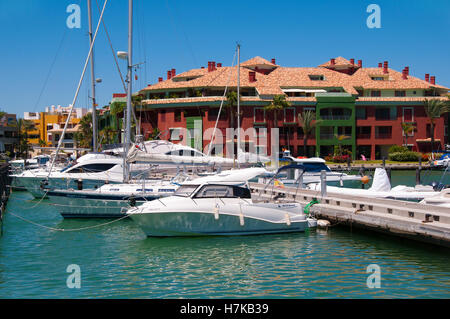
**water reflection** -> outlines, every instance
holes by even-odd
[[[439,297],[449,297],[450,271],[448,250],[443,250],[373,233],[336,228],[309,231],[305,233],[232,237],[160,238],[146,238],[143,232],[130,220],[124,220],[98,228],[77,232],[53,232],[39,228],[7,215],[5,219],[5,235],[0,240],[0,297],[59,298],[84,298],[88,297],[107,298],[119,297],[128,298],[218,298],[222,297],[277,298],[342,298]],[[33,210],[18,211],[23,216],[52,227],[69,229],[99,225],[105,220],[63,220],[50,204],[44,202]],[[67,264],[79,264],[82,271],[82,290],[70,292],[65,285]],[[376,290],[366,288],[367,266],[373,263],[379,264],[382,270],[382,288]],[[17,203],[31,207],[36,202],[26,202],[26,196],[14,193],[7,209],[14,209]]]

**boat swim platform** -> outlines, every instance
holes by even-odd
[[[309,212],[319,219],[326,219],[334,223],[347,226],[375,231],[387,234],[450,248],[450,209],[448,208],[393,199],[382,199],[338,194],[329,192],[323,197],[319,191],[289,187],[274,187],[256,183],[250,183],[253,201],[269,201],[290,202],[294,201],[305,205],[316,199],[320,202],[312,205]]]

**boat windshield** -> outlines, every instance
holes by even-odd
[[[174,194],[176,196],[187,197],[191,196],[193,192],[197,189],[199,185],[181,185]]]

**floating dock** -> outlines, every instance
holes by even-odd
[[[328,193],[324,196],[318,191],[289,187],[279,188],[256,183],[249,183],[254,200],[289,202],[295,201],[306,205],[316,199],[320,202],[310,206],[310,212],[319,219],[326,219],[334,223],[352,227],[366,229],[442,246],[450,247],[450,210],[447,208],[405,201],[389,199],[364,198],[359,196],[343,195],[335,193]]]

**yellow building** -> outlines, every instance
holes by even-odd
[[[56,146],[58,142],[70,111],[70,107],[52,106],[46,108],[46,111],[37,113],[33,112],[24,112],[24,119],[32,121],[36,129],[27,131],[29,144],[36,146],[45,146],[49,147]],[[63,143],[64,141],[63,147],[70,148],[75,147],[75,142],[73,136],[77,130],[77,126],[83,116],[87,114],[87,109],[83,108],[77,108],[72,110],[72,114],[67,127],[67,131]],[[42,140],[46,145],[41,145]]]

